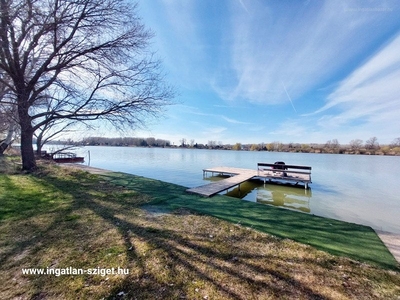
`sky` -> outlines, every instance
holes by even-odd
[[[145,25],[155,33],[150,46],[162,61],[167,80],[177,91],[176,104],[168,107],[164,115],[156,120],[148,123],[147,129],[134,131],[136,136],[166,139],[177,145],[183,140],[206,144],[210,141],[225,144],[269,143],[277,141],[285,143],[323,143],[336,138],[340,144],[347,144],[354,139],[366,140],[375,136],[380,144],[388,144],[400,135],[400,1],[370,0],[357,1],[347,0],[290,0],[139,0],[138,13]]]

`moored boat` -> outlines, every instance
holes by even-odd
[[[72,152],[60,152],[53,154],[52,157],[53,160],[58,163],[83,163],[84,161],[84,157],[82,157],[76,156],[76,154]]]

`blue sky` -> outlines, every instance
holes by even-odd
[[[361,1],[341,0],[330,1],[314,0],[297,1],[235,0],[140,0],[138,12],[145,25],[155,33],[151,46],[162,60],[167,79],[178,91],[177,104],[169,107],[163,117],[148,124],[148,129],[135,131],[136,136],[163,138],[177,144],[183,138],[206,144],[210,141],[229,143],[259,143],[264,142],[324,143],[328,140],[337,139],[343,145],[354,139],[366,140],[375,135],[381,144],[389,143],[400,135],[400,1],[368,0]]]

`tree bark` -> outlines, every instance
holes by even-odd
[[[1,141],[0,144],[0,156],[1,156],[3,155],[5,150],[8,148],[9,144],[8,145],[5,141]]]
[[[22,168],[23,170],[32,171],[36,168],[36,162],[34,153],[33,148],[33,137],[32,126],[29,124],[26,125],[24,129],[21,125],[21,148]]]
[[[43,136],[41,132],[36,138],[36,154],[40,157],[41,155],[43,143],[42,145],[42,138]]]
[[[5,150],[11,145],[13,138],[14,133],[15,125],[11,123],[9,126],[7,135],[5,139],[0,142],[0,155],[3,155]]]
[[[33,148],[33,135],[34,131],[33,130],[31,118],[28,112],[28,109],[26,104],[28,101],[21,98],[17,100],[19,104],[18,107],[18,113],[20,122],[21,136],[21,151],[22,165],[22,169],[28,171],[33,171],[36,167],[36,161]]]

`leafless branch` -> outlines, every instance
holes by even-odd
[[[127,126],[134,127],[143,125],[147,118],[157,116],[165,106],[171,104],[175,90],[166,84],[161,70],[160,63],[148,50],[148,43],[153,34],[145,28],[136,14],[136,5],[124,0],[0,0],[0,83],[7,88],[8,98],[3,100],[17,107],[19,124],[21,128],[21,146],[24,168],[28,169],[34,167],[33,157],[30,150],[33,133],[40,128],[66,119],[78,122],[104,120],[119,128]]]

